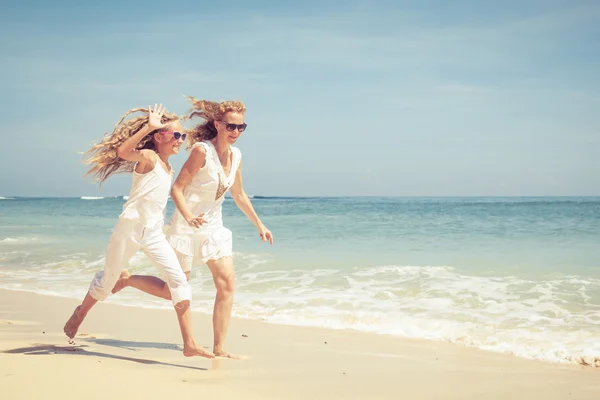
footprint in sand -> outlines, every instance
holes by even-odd
[[[581,356],[576,358],[575,357],[575,361],[582,366],[600,368],[600,357]]]

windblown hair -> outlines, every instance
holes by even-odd
[[[245,113],[246,107],[242,101],[230,101],[216,102],[205,100],[199,100],[188,95],[188,98],[192,104],[192,107],[188,113],[186,119],[190,119],[196,117],[202,117],[205,121],[188,130],[188,137],[190,138],[187,142],[188,149],[198,142],[212,139],[217,135],[217,131],[214,125],[214,121],[220,121],[228,112]]]
[[[92,179],[100,181],[100,184],[113,174],[133,171],[135,166],[134,162],[124,160],[118,156],[117,152],[119,148],[128,138],[132,136],[145,126],[148,122],[148,109],[142,108],[136,108],[127,111],[115,126],[111,132],[106,133],[102,141],[92,146],[88,151],[84,153],[84,163],[91,166],[84,176],[91,175]],[[141,140],[137,146],[137,150],[146,149],[150,149],[156,151],[153,135],[163,129],[159,129],[151,132]],[[161,119],[164,124],[178,120],[181,118],[175,114],[165,111]],[[124,122],[126,116],[139,112],[144,113],[143,115],[132,118]]]

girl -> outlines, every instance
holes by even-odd
[[[190,306],[191,298],[191,289],[174,251],[167,241],[163,232],[164,218],[173,172],[168,160],[169,156],[177,154],[185,138],[178,117],[166,111],[161,105],[146,109],[135,109],[128,111],[116,125],[112,133],[105,136],[104,140],[89,150],[86,162],[92,166],[86,175],[91,174],[102,182],[115,172],[132,172],[133,180],[128,200],[124,205],[108,245],[104,270],[96,274],[81,305],[77,307],[63,328],[65,333],[72,341],[90,309],[99,301],[103,301],[110,293],[130,259],[137,251],[142,250],[166,276],[166,282],[179,322],[184,344],[183,356],[198,356],[213,358],[214,354],[195,343],[193,335]],[[129,114],[142,111],[148,114],[122,122]]]

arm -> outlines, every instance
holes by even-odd
[[[233,200],[238,207],[249,219],[256,227],[263,242],[269,241],[273,245],[273,236],[272,234],[261,221],[254,209],[249,198],[243,189],[242,174],[242,166],[241,161],[236,174],[234,183],[230,189]]]
[[[206,165],[206,149],[202,146],[197,146],[192,149],[189,157],[183,166],[175,181],[171,190],[171,196],[178,210],[190,226],[198,228],[206,221],[201,218],[203,214],[196,216],[192,214],[183,195],[183,191],[191,182],[196,173]]]
[[[121,158],[133,162],[137,162],[141,170],[145,170],[147,166],[151,165],[153,166],[156,160],[156,155],[153,151],[145,150],[138,150],[137,146],[142,139],[151,132],[164,126],[161,122],[161,118],[164,112],[162,105],[158,106],[155,104],[153,111],[149,105],[148,110],[149,117],[148,123],[144,126],[132,136],[125,140],[117,150],[117,155]]]

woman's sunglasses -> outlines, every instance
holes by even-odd
[[[167,134],[172,133],[175,140],[179,140],[180,138],[184,141],[185,141],[187,134],[178,132],[164,131],[158,132],[162,134]]]
[[[226,129],[229,131],[233,131],[237,129],[240,133],[244,131],[247,127],[247,123],[239,124],[228,123],[224,121],[220,121],[226,125]]]

